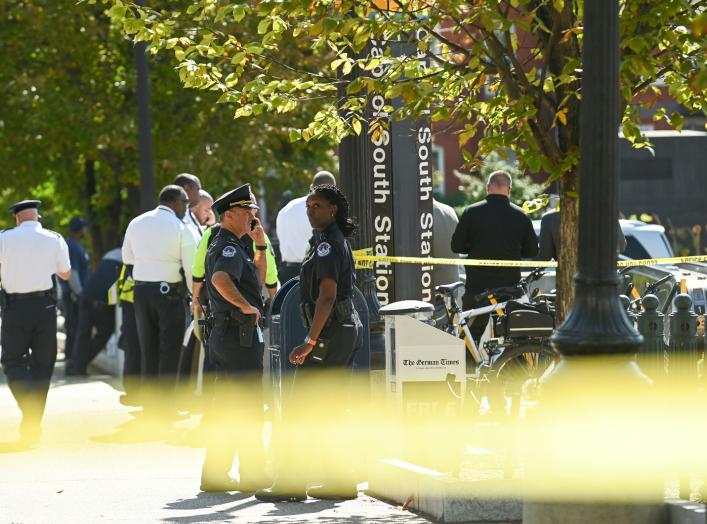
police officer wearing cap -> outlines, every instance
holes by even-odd
[[[262,398],[262,368],[263,342],[261,319],[265,311],[260,290],[266,274],[265,239],[263,229],[258,219],[253,217],[252,209],[257,209],[251,198],[250,184],[246,184],[224,195],[213,203],[213,209],[220,214],[220,229],[209,246],[206,258],[206,286],[213,319],[213,327],[208,340],[208,348],[213,384],[208,390],[214,397],[205,417],[209,428],[206,455],[202,471],[201,491],[218,492],[236,490],[250,492],[268,485],[265,475],[265,457],[262,436],[263,403]],[[236,451],[238,452],[240,480],[238,484],[228,476]],[[250,257],[244,237],[255,241],[254,257]]]
[[[141,351],[143,388],[162,386],[170,394],[175,386],[179,357],[186,321],[187,307],[186,303],[187,291],[191,286],[191,269],[197,241],[182,220],[188,204],[188,198],[183,188],[169,184],[160,191],[158,207],[139,216],[131,221],[126,231],[122,248],[123,262],[132,268],[135,317]],[[153,390],[153,396],[143,398],[147,402],[155,402],[165,398]],[[163,414],[168,418],[177,410],[169,406]]]
[[[50,382],[57,354],[57,331],[56,302],[52,278],[54,273],[64,280],[68,280],[71,269],[67,244],[60,234],[42,228],[38,211],[41,202],[37,200],[27,200],[17,203],[9,208],[15,215],[17,227],[5,231],[0,234],[0,277],[3,288],[1,293],[2,323],[1,329],[2,351],[0,360],[11,391],[22,413],[20,432],[21,439],[28,444],[34,444],[40,438],[40,428]]]
[[[76,216],[69,221],[68,228],[68,234],[65,238],[69,251],[69,255],[72,268],[68,282],[61,282],[62,304],[65,320],[64,329],[66,336],[64,348],[65,359],[68,363],[72,358],[78,329],[80,302],[80,297],[89,275],[89,257],[86,250],[81,241],[85,234],[87,223],[83,218]]]
[[[350,217],[347,199],[340,189],[332,185],[320,185],[312,189],[306,200],[307,213],[314,235],[300,272],[301,315],[309,332],[303,343],[293,349],[289,356],[290,363],[298,366],[292,398],[287,402],[292,408],[284,410],[287,425],[295,423],[301,426],[321,427],[321,422],[309,406],[316,405],[329,393],[317,390],[317,378],[323,370],[339,372],[334,380],[340,390],[350,376],[355,354],[361,341],[362,324],[352,302],[354,280],[354,259],[347,239],[356,231],[356,225]],[[326,471],[326,466],[338,462],[318,455],[319,460],[325,467],[325,484],[305,491],[307,480],[302,474],[308,469],[301,459],[302,450],[313,449],[311,437],[305,438],[294,426],[290,426],[287,443],[279,438],[278,471],[274,485],[270,488],[256,492],[256,499],[269,502],[305,500],[307,495],[322,499],[340,499],[357,498],[356,485],[348,471]],[[326,412],[327,418],[336,417],[342,413]],[[324,442],[329,440],[326,435],[317,435]],[[344,406],[339,406],[338,411],[345,411]]]

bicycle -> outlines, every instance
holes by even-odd
[[[532,282],[540,278],[545,271],[540,267],[522,279],[516,286],[491,289],[474,297],[478,300],[487,299],[491,304],[465,311],[459,306],[457,295],[463,282],[436,287],[437,296],[445,303],[446,317],[445,331],[464,340],[465,345],[475,368],[466,378],[472,385],[470,393],[480,407],[484,391],[490,410],[508,407],[509,397],[511,411],[520,412],[521,397],[528,393],[530,384],[534,383],[559,360],[559,355],[550,347],[549,338],[554,329],[554,295],[543,295],[536,289],[531,290]],[[491,313],[490,319],[478,345],[472,336],[469,328],[475,317]]]

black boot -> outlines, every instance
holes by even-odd
[[[326,485],[311,488],[306,491],[308,496],[322,500],[349,500],[356,499],[358,495],[357,487],[354,485],[350,486],[332,485]]]
[[[265,502],[300,502],[307,499],[307,495],[305,489],[285,489],[274,484],[272,487],[258,490],[255,493],[255,498],[260,501]]]

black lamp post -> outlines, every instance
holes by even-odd
[[[618,278],[616,272],[616,260],[618,196],[619,62],[619,16],[617,0],[593,0],[584,3],[584,18],[582,90],[580,121],[580,195],[578,272],[575,277],[576,288],[575,301],[566,319],[552,338],[553,346],[564,356],[584,356],[604,354],[635,354],[642,344],[642,338],[633,328],[618,299]]]
[[[583,62],[580,125],[580,158],[579,269],[575,277],[576,288],[575,301],[566,319],[552,338],[552,345],[563,355],[563,361],[545,382],[541,407],[536,414],[541,442],[551,443],[556,436],[542,434],[543,428],[564,427],[570,436],[578,434],[575,425],[579,419],[590,428],[595,424],[604,424],[598,432],[612,431],[606,419],[596,418],[597,413],[630,413],[636,402],[635,392],[644,390],[648,380],[641,374],[633,356],[642,346],[642,337],[635,331],[618,298],[618,277],[616,273],[616,233],[618,181],[619,73],[619,0],[586,0],[584,4]],[[550,446],[532,458],[533,480],[548,478],[569,492],[545,493],[538,498],[527,498],[524,505],[523,522],[527,524],[554,522],[611,522],[617,524],[662,522],[662,488],[657,482],[652,492],[642,491],[642,500],[623,499],[610,486],[613,464],[590,471],[575,470],[580,462],[575,443],[560,439],[561,445]],[[598,484],[605,488],[589,494],[586,486],[576,483],[586,475],[591,476],[589,485]],[[602,455],[602,447],[595,447],[592,452]],[[537,485],[549,485],[540,480]],[[641,479],[642,472],[634,472]]]
[[[156,194],[153,170],[153,159],[151,129],[151,118],[149,94],[149,82],[148,67],[145,42],[137,42],[134,47],[135,61],[137,77],[138,126],[138,135],[140,178],[140,207],[142,213],[154,207]],[[144,0],[138,0],[136,4],[144,6]]]

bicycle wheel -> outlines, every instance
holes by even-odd
[[[489,391],[487,397],[491,409],[498,410],[507,408],[509,397],[511,404],[510,409],[512,414],[519,415],[522,401],[531,399],[537,389],[539,379],[560,360],[560,356],[546,343],[507,346],[492,366],[492,370],[489,374]]]

